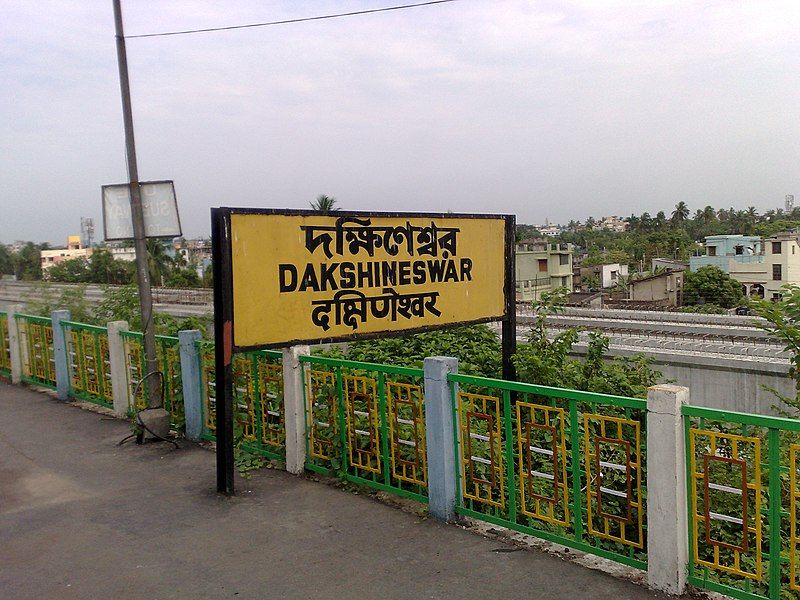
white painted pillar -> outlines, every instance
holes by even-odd
[[[10,350],[11,372],[11,379],[12,383],[17,385],[21,383],[22,369],[22,344],[15,314],[23,312],[23,305],[19,304],[9,305],[6,311],[8,322],[8,333]]]
[[[129,399],[128,362],[125,344],[121,332],[128,331],[128,321],[114,321],[107,324],[109,354],[113,409],[116,416],[123,418],[127,416],[129,408],[133,400]]]
[[[310,346],[295,346],[282,349],[284,415],[286,459],[286,471],[296,475],[303,474],[306,456],[306,437],[305,406],[302,374],[305,365],[299,361],[301,356],[310,354]]]
[[[658,385],[648,388],[647,441],[648,460],[647,465],[648,584],[651,588],[675,595],[683,594],[686,586],[688,558],[687,500],[684,431],[681,412],[681,407],[689,401],[689,388],[672,385]]]
[[[445,521],[455,521],[456,496],[458,492],[456,484],[456,471],[457,465],[455,447],[452,399],[447,374],[458,372],[458,359],[449,357],[429,357],[424,359],[424,391],[428,494],[430,514],[436,518]]]

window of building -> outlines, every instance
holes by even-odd
[[[773,293],[771,298],[772,302],[779,302],[781,299],[781,294],[779,293]]]
[[[716,256],[716,246],[708,246],[707,249],[707,255],[710,256]]]
[[[780,264],[773,264],[772,269],[773,280],[776,281],[780,281],[782,278],[782,269]]]
[[[561,286],[563,287],[567,287],[568,283],[567,282],[567,277],[565,276],[561,278]]]
[[[560,265],[567,265],[569,262],[569,255],[563,254],[559,255]]]
[[[547,266],[547,259],[539,259],[538,262],[538,268],[539,272],[544,272],[546,273],[548,271]]]
[[[772,242],[772,253],[775,254],[781,254],[781,242]]]
[[[616,270],[612,270],[610,273],[610,276],[611,280],[617,280],[618,276],[618,272]]]

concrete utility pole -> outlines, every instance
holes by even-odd
[[[141,312],[146,370],[144,383],[148,410],[140,414],[139,418],[150,432],[164,438],[169,432],[169,415],[163,408],[161,393],[162,382],[159,377],[151,374],[159,372],[156,350],[152,304],[151,285],[149,275],[145,228],[140,189],[136,155],[126,48],[123,27],[121,0],[113,0],[116,35],[116,45],[122,102],[133,228],[138,288]]]

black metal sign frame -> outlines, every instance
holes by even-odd
[[[217,491],[227,495],[234,495],[233,416],[232,393],[232,356],[236,352],[260,349],[285,347],[309,343],[319,344],[385,337],[397,337],[421,332],[473,324],[502,321],[502,374],[504,379],[512,381],[516,378],[512,357],[516,350],[515,231],[515,215],[434,213],[341,211],[325,214],[312,210],[234,208],[211,208],[215,349],[217,440]],[[232,214],[251,214],[293,216],[327,216],[365,218],[493,219],[505,221],[504,250],[504,314],[466,321],[392,331],[364,333],[310,340],[294,339],[279,343],[253,346],[236,346],[234,336],[233,277],[231,235],[231,218]]]

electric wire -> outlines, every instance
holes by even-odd
[[[240,25],[229,26],[153,33],[125,35],[126,39],[159,37],[223,31],[271,26],[321,20],[348,17],[376,13],[408,9],[454,2],[459,0],[430,0],[424,2],[348,12],[274,21]]]

